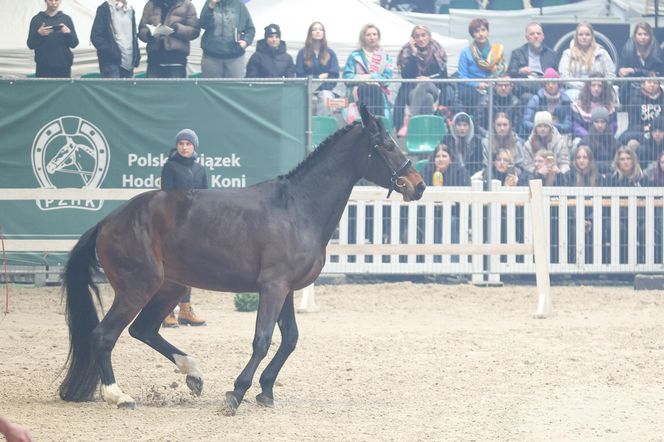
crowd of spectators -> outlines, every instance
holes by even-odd
[[[658,78],[664,74],[664,56],[648,23],[638,23],[621,52],[617,68],[607,50],[597,41],[591,23],[579,23],[569,46],[559,55],[544,44],[544,32],[538,23],[529,23],[525,30],[525,44],[512,50],[508,61],[502,44],[490,40],[490,23],[482,17],[469,22],[470,44],[460,52],[457,72],[448,75],[448,54],[425,25],[417,25],[395,59],[381,47],[381,29],[368,23],[359,31],[358,48],[350,53],[343,66],[327,42],[325,26],[317,21],[308,28],[305,45],[292,60],[278,24],[268,24],[251,57],[245,62],[245,49],[254,43],[256,31],[249,12],[241,0],[208,0],[199,15],[190,0],[148,0],[137,27],[134,9],[124,0],[105,0],[98,7],[90,38],[97,51],[102,78],[131,77],[139,63],[138,39],[147,44],[147,78],[184,78],[191,42],[201,34],[203,78],[266,78],[309,77],[321,80],[343,78],[346,82],[320,82],[314,92],[315,114],[331,114],[335,111],[326,105],[329,98],[345,97],[347,105],[340,112],[347,123],[357,120],[357,105],[363,103],[375,114],[390,120],[397,136],[406,138],[411,117],[424,114],[435,114],[444,118],[448,129],[425,170],[443,171],[443,183],[456,183],[458,176],[500,176],[507,185],[522,185],[534,176],[544,177],[547,184],[556,185],[661,185],[661,160],[664,147],[664,117],[661,113],[664,97]],[[28,46],[35,50],[36,77],[70,77],[73,58],[71,49],[79,43],[72,19],[59,10],[61,0],[45,0],[47,10],[37,13],[30,25]],[[390,82],[398,72],[402,78],[420,80],[401,84],[397,91]],[[446,152],[453,167],[439,170],[441,152]],[[617,133],[620,113],[626,115],[627,127]],[[439,82],[448,78],[467,79],[462,83]],[[611,83],[614,77],[634,79],[630,82]],[[513,78],[537,80],[529,82],[512,82]],[[431,184],[433,175],[424,178]]]

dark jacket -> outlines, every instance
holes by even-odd
[[[190,0],[149,0],[145,5],[139,26],[138,35],[140,40],[147,43],[148,63],[186,63],[186,58],[190,52],[190,41],[196,39],[200,33],[200,28],[195,7]],[[155,25],[163,24],[174,29],[174,33],[166,36],[153,37],[146,24]],[[162,6],[166,4],[171,6],[167,8]]]
[[[582,138],[579,145],[588,145],[593,152],[596,163],[600,173],[606,174],[610,172],[611,165],[614,159],[615,153],[620,144],[608,127],[606,132],[601,133],[596,131],[593,125],[590,129],[587,136]]]
[[[463,164],[456,162],[451,162],[446,171],[443,171],[443,186],[470,186],[470,177]],[[423,169],[423,177],[427,186],[433,186],[433,173],[436,171],[434,162],[428,162]]]
[[[243,55],[246,50],[239,45],[239,40],[244,40],[249,46],[253,42],[255,35],[255,28],[248,9],[241,0],[221,0],[212,11],[208,6],[207,1],[202,8],[200,16],[200,27],[205,30],[201,39],[201,47],[205,55],[225,59],[237,58]]]
[[[519,98],[512,93],[510,95],[504,96],[498,95],[494,89],[493,100],[493,119],[500,112],[506,113],[509,117],[515,132],[520,136],[529,135],[522,130],[523,111],[523,107]],[[487,107],[478,112],[475,113],[480,115],[477,132],[484,137],[488,131],[489,119],[489,110],[487,105]]]
[[[649,125],[655,119],[659,117],[664,107],[664,93],[660,93],[656,99],[643,94],[640,89],[637,93],[629,95],[627,102],[623,104],[623,110],[628,112],[629,120],[628,132],[641,134],[650,131],[645,131],[644,127]]]
[[[626,67],[635,69],[635,72],[628,76],[633,77],[646,77],[649,71],[653,71],[657,73],[657,76],[662,76],[664,73],[664,52],[659,48],[659,44],[655,41],[651,52],[644,62],[642,63],[637,53],[633,39],[629,38],[622,49],[617,70],[619,70]]]
[[[641,167],[644,171],[648,169],[652,163],[658,161],[660,153],[664,150],[664,142],[658,145],[649,133],[648,137],[643,136],[637,149],[637,154],[639,161]]]
[[[512,78],[525,78],[528,76],[519,73],[519,69],[528,65],[528,44],[525,44],[520,47],[512,51],[509,64],[508,71]],[[550,67],[556,69],[557,67],[557,59],[558,57],[555,51],[544,45],[540,54],[540,63],[543,71]]]
[[[73,54],[70,48],[75,48],[79,43],[72,19],[67,15],[59,11],[52,17],[42,11],[32,18],[29,28],[29,33],[27,41],[27,47],[35,51],[34,59],[38,66],[49,68],[67,68],[72,66],[73,62]],[[67,26],[71,31],[68,35],[59,31],[54,31],[46,36],[41,36],[37,31],[41,26],[43,22],[47,27],[62,24]]]
[[[121,60],[121,52],[115,40],[112,25],[110,5],[106,1],[97,8],[94,21],[92,26],[90,39],[92,43],[97,50],[98,59],[100,64],[120,64]],[[140,49],[139,51],[135,16],[135,12],[132,7],[132,47],[133,51],[132,66],[137,67],[140,61]]]
[[[286,52],[286,43],[282,40],[277,48],[273,48],[268,45],[266,39],[258,40],[256,51],[250,58],[247,64],[246,71],[246,78],[291,78],[295,76],[295,67],[291,55]]]
[[[571,100],[562,90],[559,104],[555,108],[552,114],[555,126],[561,134],[570,134],[572,131],[572,121]],[[539,111],[544,111],[548,110],[547,104],[547,100],[542,87],[529,101],[523,115],[523,133],[529,133],[533,131],[535,113]]]
[[[642,187],[647,185],[647,181],[645,175],[637,180],[632,180],[613,172],[607,176],[606,183],[605,185],[609,187]]]
[[[164,165],[161,174],[161,188],[164,190],[177,190],[204,189],[208,188],[206,169],[196,162],[196,154],[189,158],[184,158],[174,148],[170,153],[168,160]]]

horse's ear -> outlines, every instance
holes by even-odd
[[[367,108],[365,104],[360,104],[360,109],[359,107],[362,122],[364,127],[372,127],[372,124],[375,124],[375,118]]]

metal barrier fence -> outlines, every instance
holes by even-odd
[[[545,187],[548,229],[551,240],[551,273],[650,273],[663,271],[662,250],[662,185],[653,182],[663,149],[664,127],[660,127],[662,95],[659,78],[633,80],[593,78],[580,81],[590,84],[600,83],[614,104],[609,113],[610,145],[601,145],[598,167],[601,178],[594,187]],[[460,136],[454,118],[465,112],[475,135],[468,138],[463,155],[473,154],[473,158],[452,158],[467,167],[465,176],[481,178],[486,192],[489,186],[497,190],[507,183],[491,184],[496,177],[493,158],[508,141],[523,156],[529,127],[535,125],[534,117],[543,107],[533,108],[533,97],[543,89],[544,80],[501,79],[486,79],[486,93],[473,92],[467,80],[381,80],[381,95],[389,91],[391,102],[383,102],[384,123],[423,171],[433,164],[432,152],[440,142],[457,143]],[[532,237],[532,226],[523,218],[526,207],[515,204],[474,207],[466,202],[437,202],[436,196],[455,191],[454,186],[471,184],[446,180],[443,188],[429,187],[422,203],[405,206],[400,203],[351,199],[333,244],[361,244],[362,237],[366,243],[405,245],[522,242]],[[359,254],[330,255],[324,271],[331,273],[422,273],[467,274],[495,280],[502,274],[534,273],[532,257],[516,254],[488,257],[424,254],[419,256]],[[312,102],[307,126],[308,144],[314,146],[324,139],[325,132],[317,132],[316,117],[331,116],[337,124],[326,130],[333,130],[352,120],[352,88],[367,81],[306,79]],[[620,185],[612,176],[613,150],[629,141],[647,172],[639,184],[660,186],[649,188],[605,187]],[[434,84],[439,91],[427,114],[422,106],[417,109],[410,99],[395,100],[404,85],[412,85],[411,91],[426,84]],[[569,104],[570,120],[559,118],[554,107],[553,124],[563,136],[563,144],[571,154],[573,146],[590,141],[574,134],[573,99]],[[421,116],[435,116],[442,126],[410,124]],[[331,82],[337,83],[333,95],[316,93],[318,85]],[[508,128],[491,124],[502,112],[510,117]],[[45,272],[41,267],[17,268],[13,272]],[[546,79],[546,83],[565,85],[571,80]],[[526,171],[518,185],[522,185],[535,174]],[[660,97],[656,100],[638,102],[647,95]],[[567,166],[574,170],[575,158],[569,158]],[[578,114],[577,122],[580,127],[586,115]],[[645,95],[646,81],[654,92]],[[568,88],[573,94],[579,95],[578,89]],[[463,94],[476,94],[471,99]],[[432,177],[424,176],[430,184]]]

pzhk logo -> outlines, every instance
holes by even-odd
[[[35,137],[32,147],[32,163],[34,172],[42,188],[98,188],[105,178],[110,160],[110,153],[108,144],[103,134],[91,123],[79,117],[73,116],[63,116],[46,124]],[[51,210],[67,208],[90,210],[100,210],[104,201],[96,200],[37,200],[37,206],[42,210]]]

